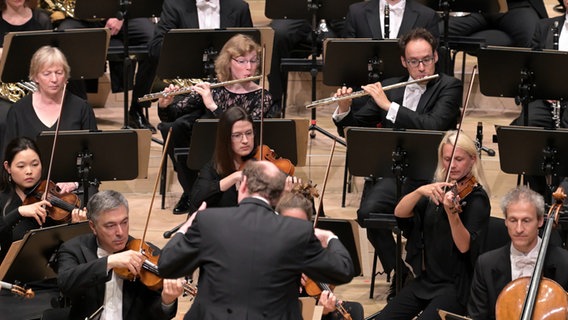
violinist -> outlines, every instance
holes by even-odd
[[[33,140],[25,137],[15,139],[8,144],[5,151],[5,157],[1,170],[0,191],[0,207],[2,211],[0,218],[0,261],[3,260],[12,242],[21,239],[30,230],[58,223],[48,218],[48,208],[52,207],[50,201],[44,200],[38,201],[24,206],[29,190],[37,186],[40,181],[42,173],[42,167],[39,149]],[[72,223],[87,219],[85,210],[74,209],[71,214]]]
[[[435,176],[436,182],[422,186],[402,198],[396,208],[395,213],[399,226],[407,239],[406,249],[407,253],[406,261],[412,268],[416,278],[405,286],[397,296],[389,302],[376,319],[411,319],[420,313],[420,319],[439,319],[436,309],[441,309],[459,314],[464,314],[469,294],[474,262],[480,252],[487,228],[490,214],[490,204],[484,174],[474,141],[462,132],[448,131],[441,141],[438,151],[438,164]],[[444,182],[447,175],[450,182]]]
[[[200,268],[197,296],[185,318],[189,320],[214,319],[268,319],[295,320],[301,318],[298,300],[301,272],[305,273],[313,279],[334,284],[348,283],[353,277],[353,266],[349,253],[332,232],[323,230],[314,230],[309,222],[283,217],[276,214],[272,207],[279,199],[284,188],[285,176],[275,165],[267,161],[248,161],[244,168],[238,190],[239,206],[232,208],[209,208],[198,212],[180,228],[163,249],[158,264],[161,275],[174,277],[191,274],[196,268]],[[320,238],[328,249],[323,249]]]
[[[130,281],[119,278],[112,268],[126,268],[133,274],[139,274],[145,258],[139,251],[125,250],[128,242],[133,239],[129,235],[129,220],[128,203],[123,195],[115,191],[106,190],[93,195],[88,202],[88,214],[89,224],[93,233],[79,236],[64,243],[59,250],[58,259],[58,285],[63,294],[72,300],[69,319],[83,319],[94,312],[103,304],[104,309],[101,319],[122,319],[126,320],[145,319],[170,319],[175,316],[177,309],[177,299],[183,292],[183,284],[181,279],[164,279],[161,292],[149,289],[140,280]]]
[[[69,92],[63,92],[70,75],[70,68],[65,56],[57,47],[43,46],[35,52],[31,59],[29,75],[30,80],[37,84],[38,90],[32,94],[26,96],[15,103],[8,113],[6,133],[4,139],[5,145],[14,138],[24,136],[34,139],[43,131],[55,131],[57,127],[57,122],[60,121],[60,130],[98,130],[93,110],[86,101]],[[70,183],[63,187],[63,192],[69,192],[76,188],[76,183]]]
[[[543,196],[524,186],[519,186],[509,191],[501,200],[501,209],[505,217],[505,222],[511,242],[500,248],[482,254],[477,261],[471,289],[471,295],[468,305],[468,315],[475,320],[496,319],[496,301],[503,288],[512,281],[521,277],[530,277],[533,272],[542,240],[539,236],[539,229],[544,223],[545,206]],[[568,274],[564,271],[568,270],[568,251],[560,247],[550,244],[547,249],[546,257],[544,261],[543,276],[556,282],[563,287],[565,291],[568,290]]]
[[[308,199],[304,194],[292,190],[291,192],[285,192],[280,199],[276,207],[276,212],[283,216],[310,221],[314,213],[312,199]],[[338,301],[335,295],[332,291],[319,289],[320,292],[317,304],[323,306],[323,315],[322,320],[341,319],[345,318],[337,308],[337,304],[338,302],[343,306],[344,310],[348,312],[351,318],[355,320],[364,320],[364,315],[363,308],[361,304],[357,302],[345,301]],[[302,274],[301,282],[303,287],[306,287],[307,276]],[[302,289],[302,293],[306,292]]]
[[[170,124],[172,131],[171,137],[173,148],[188,147],[194,122],[200,118],[218,118],[226,111],[235,106],[243,107],[253,119],[260,119],[262,114],[266,115],[272,104],[272,98],[268,91],[264,89],[252,80],[211,89],[209,83],[205,82],[194,85],[195,91],[186,95],[171,96],[159,99],[158,104],[158,114],[161,120]],[[247,78],[258,74],[261,66],[261,48],[250,36],[238,34],[227,41],[219,53],[215,61],[215,70],[218,82],[222,82]],[[185,156],[177,160],[172,157],[173,161],[183,193],[173,210],[173,214],[181,214],[190,212],[189,200],[191,189],[198,173],[187,168]],[[171,85],[165,92],[176,90],[175,86]]]

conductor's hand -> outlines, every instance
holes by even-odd
[[[140,271],[145,258],[142,253],[132,250],[128,250],[122,252],[116,253],[108,256],[107,265],[107,269],[120,268],[127,268],[133,275],[138,275]]]
[[[336,305],[337,299],[335,295],[332,292],[327,290],[323,290],[320,296],[317,304],[323,306],[323,314],[326,315],[336,310]]]
[[[335,237],[335,234],[332,232],[328,230],[318,229],[320,228],[315,228],[314,231],[316,237],[317,237],[321,244],[323,248],[327,248],[328,243],[332,237]]]
[[[213,99],[211,92],[211,84],[208,82],[202,82],[195,84],[193,87],[195,91],[196,92],[200,94],[203,100],[205,107],[211,111],[212,112],[216,110],[218,108],[216,104]]]
[[[163,304],[168,305],[174,302],[179,296],[183,294],[183,282],[185,281],[182,277],[177,279],[163,279],[163,287],[161,295],[162,301]]]
[[[384,91],[380,82],[376,82],[376,83],[363,86],[362,85],[362,89],[366,92],[370,94],[370,95],[378,106],[382,109],[386,111],[388,111],[390,107],[391,102],[388,99]]]
[[[112,18],[108,19],[104,27],[110,29],[111,36],[117,35],[120,31],[122,27],[123,23],[123,20],[120,20],[116,18]]]
[[[44,224],[46,219],[47,213],[46,207],[52,207],[51,203],[47,200],[43,200],[32,204],[20,206],[18,209],[19,214],[23,217],[34,218],[40,226]]]
[[[352,99],[346,99],[344,100],[338,101],[338,113],[344,113],[348,111],[352,103]],[[334,97],[338,98],[352,93],[354,89],[350,88],[347,88],[346,86],[342,86],[344,87],[339,88],[334,95]]]
[[[169,106],[173,101],[174,97],[173,95],[170,95],[166,96],[161,96],[158,100],[158,107],[161,108],[165,108]],[[180,89],[180,87],[176,85],[170,84],[168,87],[163,90],[163,93],[170,93],[168,92],[176,91]]]
[[[177,231],[185,234],[193,222],[193,221],[198,213],[201,211],[205,210],[207,205],[205,201],[201,203],[201,205],[196,212],[192,213],[188,219]]]

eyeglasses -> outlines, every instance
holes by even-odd
[[[428,66],[431,65],[434,61],[434,57],[430,56],[422,59],[410,59],[405,61],[410,65],[410,66],[414,68],[418,67],[421,62],[424,66]]]
[[[244,136],[246,136],[247,139],[249,139],[254,136],[254,131],[250,130],[251,131],[241,132],[231,133],[231,139],[235,141],[241,141]]]
[[[236,62],[240,65],[246,65],[248,63],[252,64],[256,64],[260,61],[256,58],[248,60],[242,59],[238,59],[232,58],[232,60]]]

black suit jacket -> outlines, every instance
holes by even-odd
[[[371,0],[355,3],[350,5],[346,17],[344,32],[344,37],[351,38],[364,38],[383,39],[383,28],[380,22],[379,0]],[[437,38],[439,37],[439,32],[438,25],[439,17],[435,11],[413,0],[407,0],[406,5],[398,35],[400,37],[413,29],[420,27],[425,28]]]
[[[545,19],[540,20],[536,28],[532,41],[532,45],[533,49],[553,49],[553,37],[554,33],[553,28],[554,22],[558,21],[558,33],[560,37],[565,21],[565,15],[556,17]]]
[[[158,59],[164,35],[171,29],[179,29],[190,28],[199,29],[199,24],[198,15],[195,0],[165,0],[163,4],[160,19],[156,27],[153,38],[149,43],[149,54],[154,59]],[[242,0],[220,0],[220,28],[239,27],[252,27],[253,25],[250,10],[248,3]]]
[[[98,309],[104,303],[105,283],[111,279],[112,271],[107,273],[107,258],[98,258],[96,238],[93,234],[86,234],[74,238],[66,242],[60,247],[58,257],[58,285],[63,294],[71,299],[71,309],[69,319],[84,319]],[[139,281],[124,281],[123,283],[123,319],[127,320],[147,319],[158,320],[174,318],[177,310],[177,303],[170,314],[163,313],[160,292],[150,290]]]
[[[405,88],[404,87],[391,90],[385,92],[391,102],[395,102],[401,105],[394,123],[386,119],[387,112],[383,110],[371,99],[357,112],[350,112],[340,121],[335,123],[341,135],[343,132],[343,128],[348,126],[365,127],[392,127],[408,129],[440,130],[444,131],[454,129],[457,123],[460,113],[460,106],[462,102],[462,95],[463,87],[461,82],[456,78],[441,74],[440,77],[429,82],[426,90],[421,97],[415,112],[402,106]],[[383,81],[383,86],[401,82],[408,81],[408,77],[392,78]]]
[[[514,9],[515,8],[522,7],[526,6],[527,1],[533,8],[537,13],[540,19],[547,18],[548,16],[543,0],[508,0],[507,2],[508,10]]]
[[[301,272],[305,273],[314,280],[328,283],[337,284],[349,282],[353,276],[353,266],[348,252],[338,239],[330,240],[327,250],[323,248],[317,239],[309,222],[277,215],[269,205],[260,199],[248,198],[241,201],[238,207],[226,208],[211,208],[198,213],[192,225],[186,234],[176,234],[163,249],[158,264],[160,272],[164,277],[175,277],[192,273],[196,268],[200,268],[198,287],[200,291],[184,319],[201,320],[226,319],[289,319],[300,320],[301,316],[298,300]]]
[[[495,319],[495,305],[498,297],[502,290],[511,280],[510,243],[502,247],[485,253],[480,256],[476,264],[471,290],[470,300],[468,304],[468,313],[471,318],[475,320],[480,320]],[[568,251],[562,248],[553,246],[549,246],[546,256],[543,272],[543,276],[553,280],[562,286],[564,290],[568,290],[568,261]]]

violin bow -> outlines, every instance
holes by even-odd
[[[457,145],[460,133],[462,130],[462,125],[463,121],[469,101],[473,87],[475,77],[477,69],[477,65],[475,65],[472,70],[472,74],[469,85],[468,89],[460,116],[460,120],[458,124],[458,128],[453,146],[451,154],[450,162],[446,171],[445,182],[448,183],[449,181],[451,168],[453,164],[454,160],[455,152],[457,148]]]
[[[317,211],[314,218],[313,227],[315,228],[317,224],[319,215],[323,210],[323,199],[328,179],[334,153],[337,142],[334,138],[333,142],[329,157],[328,163],[327,165],[323,183],[322,188],[321,194],[319,198],[319,202],[318,206]]]

